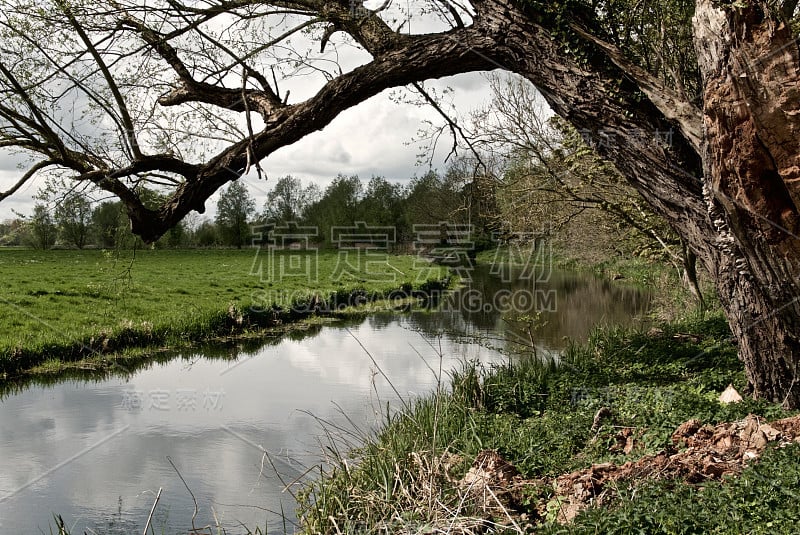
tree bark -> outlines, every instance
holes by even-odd
[[[617,72],[600,53],[580,63],[561,52],[547,30],[510,5],[494,10],[492,25],[502,33],[510,68],[535,84],[556,113],[592,135],[605,138],[596,147],[599,153],[611,161],[645,198],[672,225],[713,276],[754,396],[800,408],[800,389],[796,383],[800,361],[800,247],[797,203],[800,196],[800,77],[797,45],[788,29],[764,3],[744,8],[717,8],[708,0],[699,0],[695,15],[696,46],[705,83],[702,114],[703,133],[700,147],[692,141],[693,133],[666,119],[657,99],[638,99],[637,85],[631,86],[621,58],[614,60]],[[672,132],[672,143],[666,146],[653,140],[655,132]],[[609,46],[597,47],[607,55]]]
[[[793,407],[800,407],[800,389],[796,386],[800,361],[800,250],[798,204],[800,197],[800,120],[797,108],[800,100],[800,60],[797,43],[787,27],[766,3],[756,3],[744,9],[720,9],[707,0],[700,0],[694,18],[696,44],[705,90],[705,144],[703,154],[706,193],[709,210],[718,229],[719,251],[713,268],[718,291],[739,349],[754,395]]]

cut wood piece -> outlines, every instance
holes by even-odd
[[[726,404],[731,403],[736,403],[740,402],[744,399],[733,386],[732,384],[729,384],[725,391],[720,395],[719,399],[720,403]]]

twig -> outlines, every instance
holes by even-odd
[[[290,492],[289,488],[297,483],[314,469],[317,467],[315,466],[311,466],[298,476],[287,484],[286,483],[281,492]]]
[[[496,502],[511,522],[514,527],[518,533],[524,533],[524,532],[511,515],[506,507],[502,503],[494,492],[488,484],[485,487],[485,488]]]
[[[143,535],[147,535],[147,531],[150,526],[154,512],[159,501],[163,489],[164,488],[160,487],[150,512],[143,531]]]
[[[255,155],[255,152],[253,147],[254,133],[250,113],[250,109],[246,89],[248,75],[247,68],[244,66],[242,76],[242,100],[245,111],[245,115],[248,132],[247,161],[246,167],[243,174],[246,175],[249,171],[252,165],[254,165],[259,179],[263,179],[262,169],[258,160]]]
[[[354,339],[370,359],[378,371],[386,380],[398,399],[406,409],[409,409],[409,405],[397,389],[393,383],[380,366],[374,357],[358,338],[353,333],[350,329],[346,328],[344,330]]]
[[[166,458],[172,466],[181,480],[184,484],[186,488],[193,500],[194,504],[194,510],[193,515],[191,520],[192,524],[192,531],[197,533],[197,529],[195,526],[195,519],[198,513],[198,507],[196,498],[183,477],[172,460],[170,456],[166,456]]]
[[[434,109],[438,113],[445,119],[453,136],[454,142],[453,148],[445,159],[446,160],[456,152],[459,134],[477,160],[476,169],[482,166],[485,172],[488,168],[482,159],[480,154],[469,136],[467,136],[462,127],[445,112],[439,104],[424,88],[419,82],[413,82],[412,85]]]

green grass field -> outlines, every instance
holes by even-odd
[[[425,280],[445,278],[445,269],[429,265],[412,256],[396,256],[359,251],[282,252],[271,256],[266,252],[252,249],[230,250],[57,251],[0,250],[0,302],[4,311],[0,318],[0,373],[12,373],[48,359],[74,360],[88,353],[105,352],[123,347],[171,344],[217,336],[238,325],[246,328],[253,309],[275,313],[275,305],[285,310],[316,295],[324,300],[336,295],[344,299],[358,289],[362,295],[381,297],[398,288],[424,287]]]

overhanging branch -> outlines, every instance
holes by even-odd
[[[54,165],[55,162],[49,160],[45,160],[37,163],[30,168],[28,170],[12,187],[4,192],[0,192],[0,201],[1,201],[9,197],[15,193],[37,173],[41,170],[49,166]]]
[[[614,45],[596,37],[575,23],[569,26],[579,35],[604,51],[614,64],[621,69],[634,80],[651,101],[664,115],[668,119],[676,122],[684,135],[696,151],[700,152],[702,148],[703,131],[702,126],[702,112],[678,92],[668,87],[655,77],[631,61]]]

